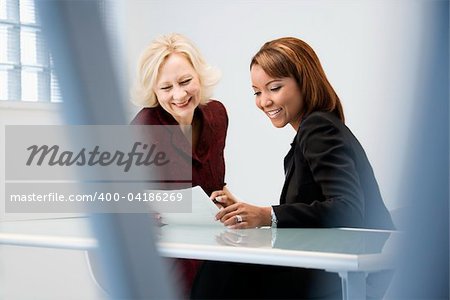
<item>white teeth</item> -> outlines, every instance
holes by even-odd
[[[184,102],[180,103],[173,103],[175,106],[179,107],[183,107],[187,105],[190,100],[190,98]]]
[[[280,107],[279,109],[271,110],[272,111],[267,111],[266,114],[271,118],[275,117],[282,109]]]

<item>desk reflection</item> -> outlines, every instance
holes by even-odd
[[[381,253],[384,246],[391,235],[390,231],[379,231],[352,229],[337,229],[332,228],[322,229],[313,229],[285,228],[281,229],[271,228],[243,229],[230,229],[222,227],[182,226],[173,226],[169,225],[161,228],[160,235],[160,242],[165,243],[186,243],[199,245],[222,246],[256,248],[266,248],[290,250],[347,254],[372,254]]]

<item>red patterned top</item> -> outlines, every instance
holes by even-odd
[[[199,185],[209,196],[213,191],[222,189],[225,184],[224,179],[225,173],[224,149],[228,123],[228,118],[226,110],[222,103],[215,100],[211,100],[205,105],[199,105],[194,112],[194,118],[201,121],[201,127],[197,144],[196,149],[192,149],[192,186]],[[135,125],[179,125],[173,117],[160,106],[151,108],[143,108],[135,117],[131,123]],[[177,263],[182,274],[183,281],[185,282],[185,295],[189,295],[190,290],[200,262],[195,260],[185,260],[178,259]],[[188,142],[182,135],[172,135],[172,144],[174,151],[179,150],[178,155],[175,153],[168,153],[171,159],[180,159],[176,163],[182,165],[185,158],[183,154]]]

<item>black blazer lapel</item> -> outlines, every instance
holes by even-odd
[[[284,204],[286,201],[286,197],[287,189],[290,183],[290,179],[291,179],[295,164],[294,163],[295,142],[291,143],[291,148],[284,160],[285,178],[285,179],[280,198],[280,204]]]

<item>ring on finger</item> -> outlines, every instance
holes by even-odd
[[[243,216],[237,215],[235,216],[236,220],[237,223],[241,223],[243,221],[242,217]]]

